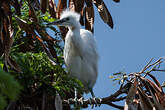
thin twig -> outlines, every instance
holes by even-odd
[[[126,99],[126,96],[122,97],[121,95],[121,97],[114,99],[113,102],[121,101],[122,100]]]
[[[160,58],[156,61],[154,63],[150,64],[152,62],[153,58],[149,61],[145,67],[139,72],[139,74],[144,73],[145,73],[145,71],[151,67],[151,66],[156,65],[155,67],[159,64],[163,62],[161,60],[165,58],[163,57]],[[153,69],[154,68],[150,69],[153,70]]]
[[[153,67],[148,71],[146,73],[143,77],[146,77],[148,73],[150,73],[155,69],[157,65],[161,64],[163,61],[162,62],[160,58],[159,61],[158,59],[155,63],[151,64]],[[150,67],[151,67],[152,66],[150,66]]]
[[[165,72],[165,70],[155,69],[152,70],[155,71]]]
[[[151,60],[146,64],[146,66],[139,72],[142,73],[147,69],[149,65],[153,60],[153,58],[149,59]]]

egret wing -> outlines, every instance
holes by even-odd
[[[80,35],[83,43],[84,45],[83,44],[84,48],[84,55],[82,55],[88,58],[92,58],[91,57],[96,59],[97,61],[98,57],[98,53],[97,50],[96,43],[95,39],[93,35],[90,31],[83,29],[80,30]]]
[[[86,79],[88,82],[88,88],[92,88],[94,85],[96,81],[98,72],[98,54],[97,50],[96,43],[95,39],[93,35],[90,31],[82,29],[80,30],[80,34],[84,48],[83,62],[85,62],[84,64],[86,65],[81,65],[84,67],[82,71],[86,73],[83,74],[86,74],[88,77],[88,79]]]

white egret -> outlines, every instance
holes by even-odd
[[[95,96],[93,92],[93,87],[96,82],[98,74],[98,54],[96,46],[96,42],[94,37],[92,33],[89,31],[84,29],[80,29],[80,25],[79,21],[80,19],[80,15],[77,13],[69,10],[65,10],[61,15],[60,19],[55,21],[56,22],[49,23],[49,25],[52,24],[60,26],[65,26],[69,28],[69,30],[66,35],[65,39],[64,54],[64,60],[68,71],[72,77],[75,77],[80,80],[83,84],[85,88],[86,92],[91,92],[92,97],[95,98]]]

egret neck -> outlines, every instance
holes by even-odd
[[[75,23],[71,25],[73,26],[68,26],[69,30],[76,32],[78,32],[76,31],[80,32],[80,23],[78,22],[73,22]]]

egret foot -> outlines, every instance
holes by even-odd
[[[79,101],[77,97],[73,98],[75,99],[71,98],[70,97],[67,101],[69,105],[70,104],[74,102],[75,107],[76,106],[80,105]]]
[[[92,88],[89,88],[90,93],[91,91],[92,98],[90,98],[90,102],[91,104],[93,109],[95,103],[95,107],[97,107],[97,105],[100,106],[102,101],[102,99],[98,98],[95,97],[94,93]],[[93,103],[91,103],[91,102],[92,102]]]
[[[91,106],[92,110],[94,106],[95,104],[95,107],[99,106],[100,108],[102,100],[102,99],[94,97],[89,99]]]
[[[84,98],[82,96],[79,100],[81,106],[83,106],[84,102],[83,104]]]
[[[70,103],[75,99],[69,98],[67,101],[68,104],[72,104]]]
[[[94,98],[96,101],[98,106],[100,107],[101,105],[102,99],[100,98]]]
[[[79,104],[79,101],[77,97],[76,97],[73,99],[75,103],[76,108]]]
[[[91,98],[90,97],[89,102],[90,103],[92,110],[94,106],[94,103],[92,103],[93,99]]]

